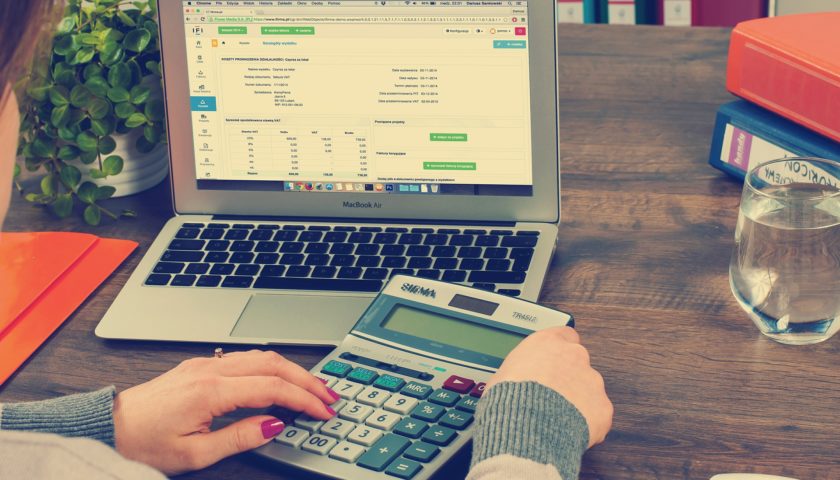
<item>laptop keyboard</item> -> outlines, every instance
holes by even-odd
[[[539,231],[441,228],[421,228],[356,226],[202,223],[184,223],[144,283],[151,286],[364,292],[378,293],[392,275],[402,274],[465,284],[513,296],[519,295],[532,259],[539,235]]]

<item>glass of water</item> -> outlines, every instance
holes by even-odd
[[[824,341],[840,330],[840,162],[814,158],[786,158],[766,162],[752,169],[746,176],[735,235],[736,243],[730,264],[730,286],[737,300],[763,334],[781,343],[802,345]]]

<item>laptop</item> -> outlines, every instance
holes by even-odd
[[[100,338],[256,344],[337,345],[391,276],[403,274],[470,285],[533,301],[537,299],[556,245],[560,213],[555,12],[553,0],[473,1],[356,0],[234,1],[159,0],[158,5],[174,215],[163,228],[96,329]]]

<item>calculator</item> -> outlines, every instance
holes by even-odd
[[[471,439],[474,415],[488,379],[501,364],[505,356],[526,336],[540,329],[574,324],[571,315],[526,301],[487,291],[438,281],[398,275],[394,276],[357,322],[340,346],[311,370],[342,398],[332,406],[338,415],[326,422],[304,415],[297,416],[272,442],[254,451],[259,455],[331,478],[350,479],[427,479]]]

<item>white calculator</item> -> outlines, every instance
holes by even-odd
[[[368,308],[339,347],[311,370],[342,398],[332,406],[338,415],[326,422],[302,415],[294,419],[274,441],[255,451],[259,455],[328,477],[343,479],[427,479],[471,439],[474,414],[487,380],[501,364],[504,357],[525,337],[536,330],[574,324],[571,315],[519,299],[464,286],[406,276],[395,276]]]

